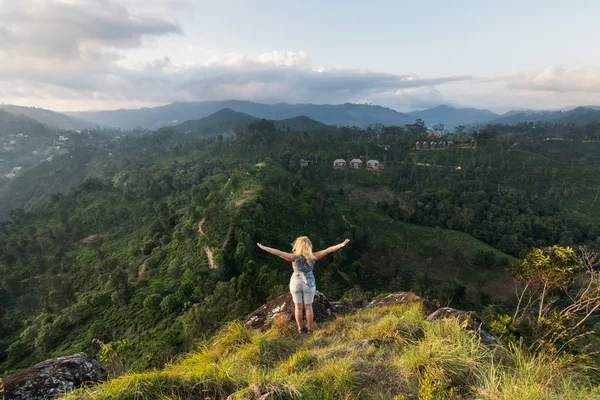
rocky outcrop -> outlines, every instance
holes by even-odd
[[[254,328],[265,329],[269,327],[272,320],[280,315],[288,315],[290,320],[294,321],[294,305],[291,294],[287,293],[265,304],[244,318],[245,325]],[[316,291],[313,304],[314,320],[320,322],[333,318],[336,314],[331,304],[322,292]]]
[[[366,301],[362,300],[345,299],[340,301],[334,301],[330,302],[336,315],[343,315],[353,313],[363,308],[367,305]]]
[[[461,323],[466,322],[466,328],[477,332],[483,344],[490,345],[496,345],[500,343],[498,338],[487,324],[471,313],[447,307],[438,308],[434,303],[411,292],[395,292],[367,304],[363,301],[357,301],[349,299],[330,303],[323,293],[316,292],[313,306],[315,322],[322,322],[339,315],[349,314],[365,308],[380,307],[401,304],[413,304],[417,303],[421,305],[428,321],[446,318],[451,319],[456,319]],[[282,315],[287,317],[290,322],[294,321],[294,305],[291,294],[287,293],[262,306],[244,318],[245,326],[261,329],[267,329],[275,318]],[[374,344],[364,342],[366,347]]]
[[[478,333],[482,343],[486,345],[497,345],[501,343],[498,338],[488,325],[483,322],[480,318],[468,312],[458,310],[448,307],[443,307],[429,315],[426,320],[431,321],[441,319],[455,319],[462,323],[466,322],[466,327],[468,330],[472,330]]]
[[[400,304],[412,304],[417,303],[421,304],[423,308],[426,315],[428,315],[436,311],[438,308],[434,303],[427,299],[421,297],[412,292],[394,292],[382,298],[374,300],[366,306],[369,308],[379,306],[384,306]]]
[[[4,395],[5,400],[38,400],[56,397],[59,393],[76,388],[85,383],[102,381],[107,379],[107,374],[105,370],[95,359],[84,353],[79,353],[74,355],[55,358],[41,362],[33,366],[2,379],[4,393],[0,392],[0,399]]]

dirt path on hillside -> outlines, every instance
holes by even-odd
[[[199,221],[198,226],[198,232],[202,234],[203,236],[207,237],[207,236],[203,230],[202,227],[203,224],[206,220],[206,216],[203,216],[201,220]]]
[[[217,269],[218,267],[214,265],[213,257],[214,249],[207,245],[203,247],[209,263],[209,268],[212,269]],[[204,217],[199,221],[198,226],[198,232],[205,237],[208,238],[208,237],[202,228],[203,223],[206,221],[206,216],[202,216]]]
[[[218,269],[222,267],[215,265],[213,260],[214,248],[207,245],[203,248],[206,254],[209,262],[209,267],[212,269]],[[243,192],[247,195],[240,199],[235,202],[236,208],[236,215],[240,206],[250,199],[251,195],[256,191],[251,187]],[[233,226],[233,217],[229,224],[226,235],[220,245],[220,248],[224,248],[227,244],[230,238],[232,232]],[[205,214],[198,223],[198,232],[202,235],[208,239],[208,235],[204,232],[203,227],[204,221],[205,223],[207,218]]]

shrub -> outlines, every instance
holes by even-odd
[[[23,359],[31,353],[31,349],[26,342],[21,340],[17,340],[12,343],[6,350],[7,357],[10,362],[17,362]]]
[[[172,294],[170,294],[165,297],[160,303],[160,308],[166,313],[170,313],[172,312],[180,305],[176,297]]]
[[[158,294],[151,294],[144,299],[143,305],[146,310],[153,312],[159,311],[161,309],[162,305],[162,298],[163,297]]]

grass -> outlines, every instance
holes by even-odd
[[[91,388],[77,390],[67,395],[66,399],[218,399],[222,398],[241,399],[273,398],[278,399],[486,399],[596,399],[600,394],[600,387],[595,387],[586,372],[561,359],[545,354],[532,355],[517,346],[499,347],[483,347],[473,332],[466,331],[457,321],[425,321],[419,305],[403,306],[396,305],[365,310],[338,318],[320,326],[312,336],[299,336],[287,320],[276,321],[270,329],[264,333],[244,327],[240,322],[230,323],[195,353],[189,355],[161,370],[128,374]]]

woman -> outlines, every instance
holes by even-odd
[[[346,245],[350,241],[347,239],[341,243],[315,253],[312,252],[312,244],[308,236],[297,237],[293,244],[292,253],[288,253],[272,248],[264,246],[260,243],[256,243],[261,249],[291,262],[294,271],[290,281],[290,291],[292,295],[295,306],[295,317],[297,325],[297,329],[299,333],[312,333],[313,312],[312,305],[316,289],[313,271],[315,262],[330,253],[337,251]],[[303,309],[306,309],[306,330],[302,328]]]

